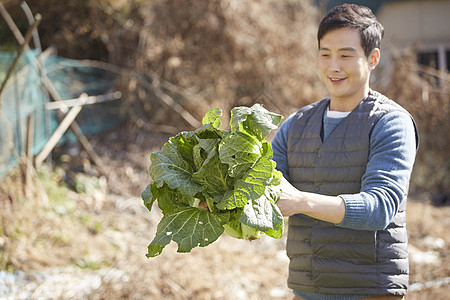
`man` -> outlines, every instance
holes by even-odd
[[[300,109],[296,114],[291,116],[281,125],[272,142],[277,169],[283,173],[281,200],[277,203],[284,216],[290,216],[287,240],[287,253],[290,259],[288,285],[294,292],[296,299],[402,299],[407,291],[409,274],[407,240],[405,221],[406,197],[418,143],[418,137],[414,122],[409,113],[393,101],[369,88],[370,75],[380,61],[380,45],[384,30],[369,8],[346,3],[331,10],[321,23],[318,32],[320,75],[329,93],[329,97]]]

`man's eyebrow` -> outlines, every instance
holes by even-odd
[[[348,47],[339,48],[338,51],[356,51],[358,50],[354,47],[350,47],[352,46]],[[330,49],[326,47],[320,47],[319,50],[324,51],[330,51]]]
[[[354,47],[346,47],[338,49],[338,51],[356,51],[358,50]]]

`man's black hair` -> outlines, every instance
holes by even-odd
[[[335,7],[323,18],[319,26],[317,37],[318,39],[319,49],[320,47],[320,41],[326,33],[332,30],[347,27],[357,29],[360,35],[361,45],[364,50],[366,56],[368,57],[371,52],[374,48],[380,48],[381,44],[381,40],[384,34],[384,28],[378,21],[372,11],[367,7],[354,4],[344,4]]]

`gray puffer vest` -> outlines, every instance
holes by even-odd
[[[387,228],[377,231],[356,230],[339,227],[331,223],[321,221],[299,214],[290,217],[287,244],[287,253],[290,259],[288,284],[290,288],[307,292],[341,294],[390,294],[405,295],[407,289],[409,273],[407,239],[405,224],[406,201],[402,201],[397,214]],[[290,182],[299,190],[328,195],[351,194],[361,192],[361,179],[365,171],[369,155],[369,141],[372,129],[380,118],[387,113],[400,110],[407,112],[393,101],[372,90],[368,97],[361,102],[335,129],[323,143],[321,136],[323,114],[329,102],[328,98],[310,105],[301,109],[294,118],[288,137],[288,158]]]

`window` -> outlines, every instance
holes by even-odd
[[[426,77],[433,86],[443,87],[442,72],[443,70],[444,74],[448,74],[450,67],[450,43],[445,44],[438,44],[423,46],[417,50],[417,61],[420,66],[419,72],[418,72],[421,77]],[[437,72],[435,71],[440,70]]]
[[[422,65],[428,66],[433,68],[438,69],[439,64],[438,63],[438,53],[437,51],[433,51],[431,52],[426,52],[418,53],[417,56],[417,62]]]
[[[423,46],[418,49],[417,54],[417,62],[422,65],[428,66],[432,68],[449,72],[450,68],[450,43],[437,44],[424,46]]]
[[[450,71],[450,50],[447,50],[446,53],[446,59],[447,71]]]

